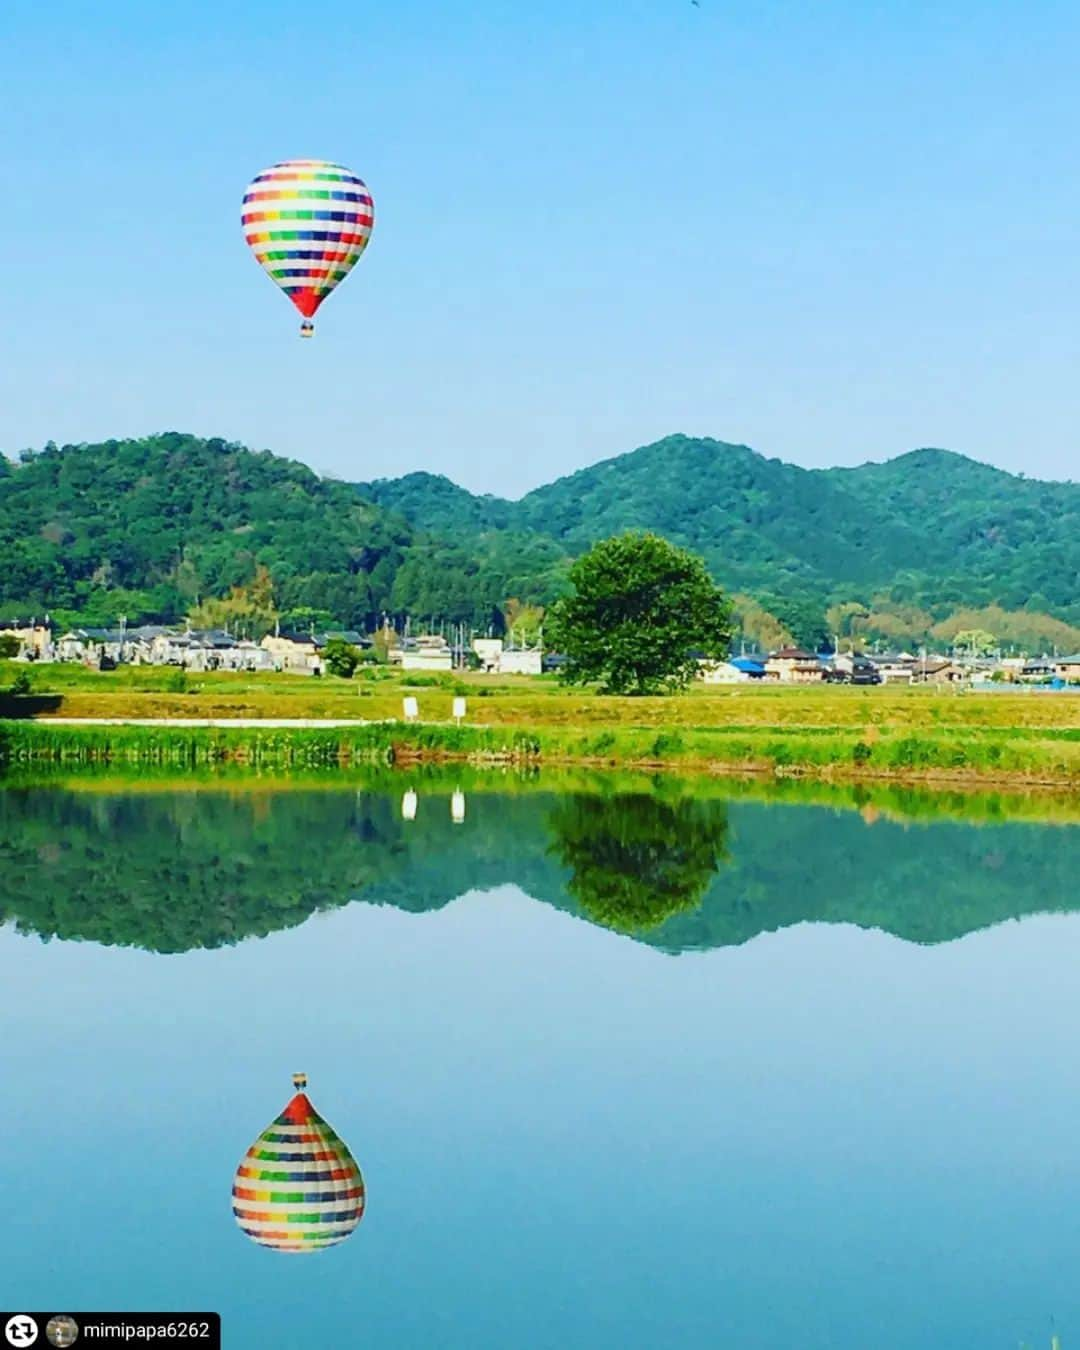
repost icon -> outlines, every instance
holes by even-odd
[[[8,1344],[15,1347],[30,1347],[36,1342],[38,1335],[38,1327],[35,1319],[25,1314],[16,1314],[9,1318],[5,1325],[5,1334]]]

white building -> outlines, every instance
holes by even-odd
[[[400,649],[400,663],[403,670],[426,671],[451,671],[453,663],[452,653],[445,639],[438,635],[421,635]],[[393,652],[390,660],[394,659]]]
[[[871,658],[880,676],[883,683],[911,683],[916,675],[919,658],[910,653],[891,654],[873,654]]]
[[[504,648],[498,656],[497,673],[503,675],[538,675],[542,673],[542,651],[541,647],[531,648]]]
[[[764,664],[749,658],[738,658],[731,660],[717,660],[710,658],[699,658],[698,664],[702,683],[712,685],[740,684],[760,681],[764,675]]]
[[[16,621],[0,621],[0,632],[14,638],[19,644],[18,657],[28,660],[51,661],[56,658],[50,623]]]
[[[495,673],[498,669],[500,656],[503,649],[503,642],[501,638],[474,638],[472,642],[472,649],[480,663],[481,669],[486,673]]]

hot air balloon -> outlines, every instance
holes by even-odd
[[[365,1189],[361,1172],[345,1143],[317,1113],[303,1090],[307,1076],[293,1075],[297,1092],[275,1121],[252,1144],[237,1169],[233,1187],[233,1212],[240,1227],[254,1242],[281,1252],[314,1252],[341,1242],[354,1231],[365,1210]]]
[[[278,163],[258,174],[245,192],[242,209],[242,224],[246,240],[263,268],[290,299],[302,315],[301,336],[311,337],[315,329],[311,320],[320,305],[350,271],[366,247],[374,225],[373,198],[362,180],[344,166],[321,160],[292,160]]]

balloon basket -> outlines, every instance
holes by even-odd
[[[300,333],[301,338],[310,338],[314,336],[314,325],[310,320],[306,320],[301,324]]]

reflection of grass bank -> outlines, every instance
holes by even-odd
[[[970,784],[931,787],[888,781],[839,781],[816,777],[751,774],[688,774],[670,766],[662,770],[566,765],[506,764],[465,760],[424,761],[398,765],[375,761],[322,767],[254,766],[228,759],[180,766],[166,762],[117,762],[101,759],[79,761],[38,758],[10,765],[0,776],[0,788],[54,787],[83,794],[156,794],[197,791],[251,797],[297,793],[334,793],[350,787],[361,793],[380,792],[399,794],[409,788],[437,796],[461,789],[469,795],[530,795],[560,793],[614,794],[651,792],[669,799],[687,795],[699,799],[826,807],[859,812],[868,825],[880,820],[912,823],[942,819],[989,824],[1019,821],[1068,824],[1080,823],[1080,793],[1040,788],[1005,790]]]
[[[634,725],[597,728],[541,724],[527,730],[513,725],[464,726],[380,723],[341,728],[229,728],[81,726],[19,721],[0,724],[0,763],[13,764],[44,761],[192,767],[227,762],[256,768],[317,769],[358,764],[454,761],[513,765],[572,764],[625,768],[802,775],[849,780],[897,779],[933,783],[995,782],[1080,787],[1080,729],[946,725],[917,729],[905,725],[864,727],[685,726],[660,729]]]

